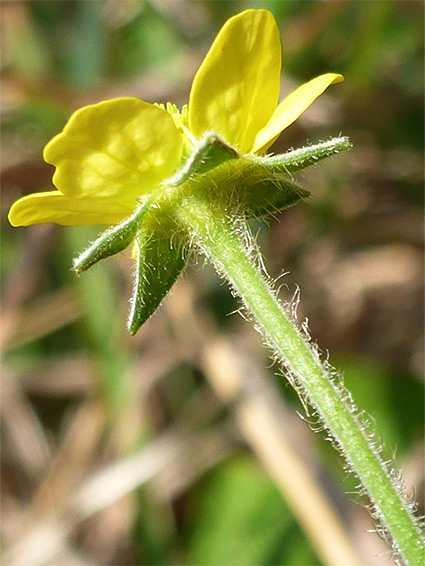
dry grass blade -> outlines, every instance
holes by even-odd
[[[140,486],[155,478],[158,474],[168,469],[174,469],[176,463],[181,467],[187,466],[193,454],[204,455],[204,469],[214,464],[228,453],[229,445],[220,438],[221,434],[212,433],[192,435],[176,431],[169,431],[139,452],[113,465],[107,467],[96,473],[73,491],[58,517],[53,517],[32,525],[25,535],[7,550],[3,558],[3,563],[15,566],[40,566],[44,564],[57,564],[57,555],[66,545],[67,538],[77,524],[114,503]],[[200,462],[196,457],[195,462],[198,470],[190,474],[193,478],[199,472]],[[182,484],[181,478],[177,478],[173,492]]]

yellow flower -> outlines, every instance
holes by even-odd
[[[13,226],[53,222],[64,225],[105,224],[117,223],[132,213],[138,204],[137,200],[150,193],[176,172],[193,144],[206,132],[215,132],[242,153],[264,153],[283,130],[296,120],[329,85],[343,80],[342,75],[330,73],[322,75],[303,85],[278,104],[280,86],[281,54],[279,31],[273,16],[266,10],[247,10],[228,20],[222,28],[195,76],[190,94],[187,118],[171,106],[163,107],[134,98],[119,98],[84,107],[74,113],[62,131],[46,145],[43,159],[56,167],[52,182],[58,190],[32,194],[17,201],[10,210],[9,219]]]

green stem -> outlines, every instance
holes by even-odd
[[[350,397],[341,384],[323,366],[316,351],[298,329],[277,298],[257,264],[258,260],[249,249],[249,234],[245,226],[236,226],[215,202],[214,206],[193,195],[175,211],[180,222],[190,233],[193,240],[211,260],[220,274],[226,277],[241,298],[267,342],[273,349],[287,370],[289,379],[305,402],[309,403],[316,411],[350,466],[358,476],[372,503],[373,516],[378,518],[385,532],[392,540],[394,550],[408,566],[417,566],[424,564],[425,554],[419,527],[392,474],[385,464],[361,421]]]

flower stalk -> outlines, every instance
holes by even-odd
[[[253,258],[253,253],[246,244],[251,238],[246,224],[234,221],[225,210],[213,207],[199,196],[193,196],[182,204],[175,211],[180,222],[190,234],[193,242],[214,264],[219,274],[227,279],[244,304],[255,325],[280,362],[285,367],[288,379],[297,391],[305,406],[310,405],[328,431],[353,472],[357,475],[371,501],[371,513],[380,523],[383,535],[391,540],[395,552],[407,566],[417,566],[424,563],[425,555],[420,529],[391,471],[383,461],[347,391],[322,363],[316,350],[297,327],[287,307],[281,304],[265,275],[261,272],[259,258]]]

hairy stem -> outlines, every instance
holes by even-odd
[[[351,400],[341,384],[331,376],[308,341],[298,329],[279,301],[257,264],[259,260],[252,256],[246,243],[249,239],[249,234],[245,225],[238,226],[226,217],[225,211],[220,210],[216,202],[213,206],[196,195],[190,197],[176,209],[179,221],[189,232],[193,241],[211,260],[220,274],[227,278],[244,303],[261,333],[286,369],[289,378],[303,400],[314,408],[350,466],[358,476],[372,503],[372,513],[380,522],[385,533],[392,541],[394,550],[408,566],[417,566],[424,563],[425,551],[419,528],[400,489],[365,429]]]

